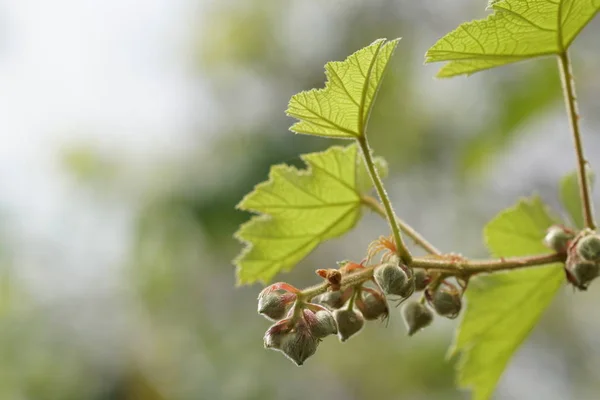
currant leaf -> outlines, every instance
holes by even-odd
[[[458,382],[460,386],[473,389],[473,400],[485,400],[490,398],[509,360],[534,327],[564,281],[564,274],[561,264],[496,273],[471,279],[466,294],[467,299],[467,308],[450,350],[451,354],[460,354],[460,359],[457,365]],[[548,252],[542,242],[547,228],[557,222],[548,212],[541,200],[537,197],[527,200],[523,200],[514,207],[502,212],[487,225],[484,232],[487,244],[492,254],[498,257],[521,256]]]
[[[399,38],[388,42],[384,39],[378,39],[370,45],[352,54],[344,62],[330,62],[325,65],[327,81],[324,89],[315,89],[298,93],[291,98],[286,114],[299,120],[289,129],[296,133],[338,138],[354,139],[364,136],[372,107],[382,80],[387,65],[397,45]]]
[[[565,51],[584,27],[591,21],[600,9],[600,0],[505,0],[489,2],[488,7],[494,12],[485,19],[463,23],[455,30],[443,37],[426,52],[426,63],[449,61],[438,73],[437,77],[450,77],[463,74],[469,75],[479,71],[540,56],[558,54]]]
[[[584,221],[582,205],[578,181],[577,171],[567,175],[561,179],[559,193],[561,202],[568,214],[575,227],[580,228],[584,228]],[[587,169],[587,178],[591,189],[595,181],[595,175],[590,169]]]
[[[257,281],[268,282],[278,273],[292,268],[322,242],[342,235],[354,227],[361,215],[361,195],[370,189],[365,180],[366,170],[356,143],[346,147],[334,146],[323,152],[306,154],[301,157],[308,167],[306,170],[299,170],[287,165],[276,165],[271,168],[268,181],[259,184],[238,204],[237,209],[260,213],[241,226],[235,235],[238,240],[246,243],[246,247],[234,262],[237,267],[238,284],[245,284]],[[380,174],[386,174],[385,161],[376,158]]]

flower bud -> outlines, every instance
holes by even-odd
[[[570,231],[560,226],[554,225],[549,228],[546,235],[544,239],[544,244],[549,248],[557,252],[558,253],[562,253],[566,252],[570,241],[574,238],[574,234]]]
[[[418,269],[414,271],[415,292],[416,291],[421,291],[425,289],[430,282],[430,278],[425,270],[421,269]]]
[[[297,365],[299,366],[303,365],[304,361],[315,353],[319,344],[319,340],[306,332],[302,330],[298,329],[287,334],[281,341],[281,351],[291,360]]]
[[[268,329],[265,334],[263,339],[265,348],[280,349],[283,338],[292,330],[291,323],[291,319],[286,319],[277,322]]]
[[[315,338],[321,339],[329,335],[336,334],[338,333],[337,325],[333,316],[331,312],[327,310],[321,310],[314,313],[308,310],[304,310],[305,318],[312,334]]]
[[[258,313],[263,315],[268,318],[274,320],[281,320],[285,315],[290,305],[295,301],[296,295],[292,293],[286,293],[288,292],[281,293],[276,291],[265,293],[261,293],[258,299]]]
[[[568,271],[571,275],[572,282],[575,286],[581,290],[586,290],[592,280],[599,276],[600,272],[600,264],[592,262],[583,260],[572,263],[567,262]]]
[[[582,258],[587,261],[596,262],[600,262],[600,236],[595,234],[591,234],[586,236],[581,237],[577,243],[576,248],[578,255]]]
[[[337,291],[327,292],[315,298],[314,302],[324,305],[332,309],[337,309],[342,307],[350,297],[352,294],[352,289],[350,288],[343,291]]]
[[[339,309],[334,311],[334,317],[338,327],[338,336],[342,342],[346,341],[349,338],[360,331],[364,324],[364,320],[361,314],[353,310],[343,309]]]
[[[405,299],[411,296],[415,291],[415,280],[413,272],[410,269],[409,272],[408,278],[405,284],[402,288],[399,293],[400,296]]]
[[[408,331],[408,335],[411,336],[420,330],[430,325],[433,320],[433,314],[426,305],[419,302],[413,301],[409,301],[403,308],[403,318]]]
[[[433,307],[438,315],[453,319],[457,317],[462,307],[461,297],[458,291],[455,289],[439,288],[434,294],[432,299],[432,303]]]
[[[375,320],[379,318],[385,318],[389,315],[389,310],[386,299],[382,293],[368,288],[363,288],[360,298],[356,298],[356,305],[362,314],[365,320]]]
[[[299,366],[303,364],[306,359],[315,353],[319,343],[319,339],[313,336],[309,329],[307,322],[303,319],[299,319],[294,325],[291,318],[287,318],[276,323],[269,328],[265,334],[264,339],[264,347],[283,352],[282,353]]]
[[[396,295],[404,297],[410,287],[406,288],[405,285],[407,284],[408,278],[404,270],[395,264],[387,263],[376,268],[374,272],[374,278],[376,282],[386,295]]]

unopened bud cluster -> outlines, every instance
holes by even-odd
[[[565,265],[565,270],[568,281],[580,290],[586,290],[592,281],[600,275],[600,236],[594,232],[585,230],[581,232],[571,243],[567,251],[567,257]]]
[[[435,313],[446,318],[454,318],[460,313],[462,293],[450,283],[443,280],[434,283],[425,270],[413,270],[396,261],[382,264],[373,268],[373,280],[375,288],[365,287],[363,283],[344,288],[338,286],[339,290],[330,290],[312,299],[304,299],[302,292],[286,283],[276,283],[264,289],[258,297],[258,312],[269,319],[276,321],[266,332],[264,338],[265,347],[281,352],[298,365],[302,365],[306,359],[315,353],[321,340],[330,335],[337,335],[340,341],[344,342],[361,331],[366,321],[385,320],[389,315],[388,298],[405,301],[416,292],[424,292],[421,301],[410,301],[404,306],[402,314],[410,336],[432,323]],[[365,267],[360,264],[342,265],[340,269],[342,274],[349,274]]]
[[[600,275],[600,235],[591,230],[587,229],[577,233],[563,226],[556,225],[549,228],[546,236],[544,240],[545,245],[558,253],[566,254],[565,271],[567,279],[572,285],[580,290],[586,290],[591,282]]]

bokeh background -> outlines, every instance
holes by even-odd
[[[485,0],[278,0],[53,0],[4,0],[0,8],[0,400],[373,399],[467,399],[467,393],[454,388],[452,364],[444,358],[457,322],[438,319],[430,328],[409,339],[395,309],[388,326],[370,323],[359,336],[344,344],[329,338],[301,369],[277,353],[262,349],[262,336],[269,323],[256,314],[256,296],[262,286],[236,287],[232,260],[242,247],[231,235],[249,215],[233,209],[244,194],[266,178],[270,164],[285,162],[300,166],[298,154],[327,148],[333,141],[291,134],[284,110],[292,93],[324,85],[324,62],[341,59],[379,37],[403,37],[391,63],[372,115],[370,130],[374,150],[389,161],[388,188],[398,213],[444,251],[458,251],[470,256],[485,256],[480,229],[496,212],[535,191],[558,211],[557,180],[576,166],[554,59],[527,62],[452,80],[433,79],[438,65],[423,65],[423,54],[438,38],[464,21],[485,16]],[[600,318],[597,313],[598,291],[594,285],[589,292],[575,294],[565,288],[503,376],[496,399],[597,399],[600,388]],[[600,46],[600,19],[595,19],[576,42],[572,50],[586,149],[593,167],[600,163]],[[323,245],[292,272],[278,276],[299,286],[316,283],[314,271],[343,259],[361,259],[370,240],[388,231],[384,221],[368,214],[354,232]]]

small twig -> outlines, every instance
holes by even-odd
[[[454,259],[446,260],[442,258],[438,259],[423,257],[414,257],[411,265],[415,268],[420,268],[442,272],[443,277],[449,277],[454,276],[464,279],[480,273],[489,273],[543,265],[561,262],[565,262],[566,254],[553,253],[553,254],[483,260],[472,260],[464,259],[458,262]],[[377,265],[367,267],[343,276],[340,285],[340,290],[344,290],[364,283],[371,279]],[[298,296],[302,301],[309,301],[314,297],[328,291],[330,285],[327,281],[323,283],[307,288],[301,291]]]

